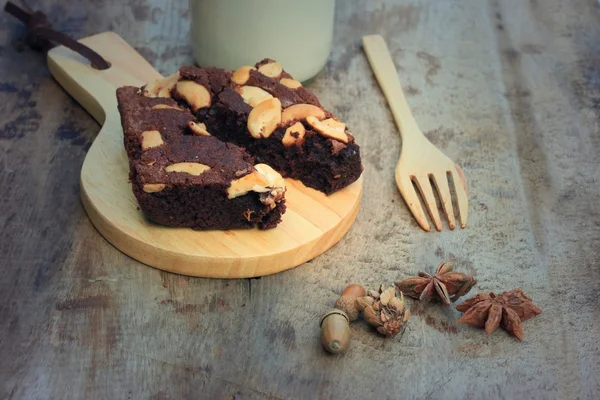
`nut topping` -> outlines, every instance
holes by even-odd
[[[281,84],[289,88],[294,89],[298,88],[302,86],[300,82],[296,80],[288,78],[282,78],[280,81]]]
[[[280,76],[283,70],[281,64],[277,62],[272,62],[265,64],[261,65],[258,69],[258,72],[262,73],[264,75],[272,78],[276,78]]]
[[[273,132],[282,120],[281,103],[278,98],[271,98],[260,103],[250,112],[247,123],[247,126],[251,136],[257,139],[264,138],[268,138]]]
[[[304,143],[305,129],[301,122],[297,122],[292,125],[286,129],[282,142],[285,147],[289,147],[295,144],[300,144]]]
[[[154,193],[162,191],[166,186],[165,184],[144,184],[143,187],[143,191],[147,193]]]
[[[164,78],[158,79],[152,83],[148,83],[143,89],[144,96],[149,97],[171,97],[171,91],[178,81],[180,77],[179,72],[173,74]]]
[[[239,85],[244,85],[249,79],[251,70],[256,70],[256,68],[252,66],[242,66],[232,74],[231,81]]]
[[[156,130],[150,131],[144,131],[141,136],[141,144],[142,150],[147,150],[147,149],[160,146],[164,144],[160,132]]]
[[[231,199],[244,195],[251,191],[268,194],[261,198],[262,202],[269,205],[282,199],[285,191],[285,182],[281,175],[266,164],[258,164],[254,166],[254,171],[238,179],[232,181],[230,186],[227,190],[228,198]]]
[[[273,98],[271,94],[264,90],[258,87],[252,86],[241,86],[235,90],[241,95],[245,102],[251,106],[251,107],[255,107],[259,104],[265,100]]]
[[[331,118],[321,121],[311,115],[305,119],[315,130],[324,136],[337,140],[344,143],[348,143],[349,139],[345,132],[345,124],[335,119]]]
[[[201,136],[211,136],[210,134],[207,130],[206,125],[203,123],[197,123],[193,121],[189,121],[188,123],[188,127],[192,132],[194,135]]]
[[[193,81],[179,81],[176,86],[177,93],[192,107],[193,111],[196,111],[202,108],[210,107],[211,102],[211,96],[208,90],[204,86],[197,83]]]
[[[316,106],[309,104],[297,104],[287,108],[283,110],[282,117],[282,123],[286,124],[294,120],[300,120],[312,116],[320,120],[325,119],[325,112],[320,108]]]
[[[151,108],[152,110],[167,109],[171,109],[179,111],[183,111],[183,110],[177,107],[164,104],[157,104]]]
[[[250,191],[261,192],[266,192],[270,190],[267,186],[268,184],[264,176],[255,170],[251,173],[240,178],[232,181],[230,186],[227,190],[228,198],[231,199],[244,195]]]
[[[172,164],[165,168],[165,172],[181,172],[196,176],[198,176],[207,171],[211,168],[208,166],[200,163],[188,162],[184,162],[180,163]]]
[[[270,166],[266,164],[257,164],[253,167],[266,179],[269,188],[285,188],[285,182],[282,176]]]

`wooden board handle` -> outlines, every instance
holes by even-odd
[[[72,96],[102,125],[108,113],[117,113],[117,103],[115,93],[116,88],[127,85],[140,86],[161,77],[159,73],[136,51],[119,36],[112,32],[106,32],[79,40],[84,44],[97,52],[112,64],[108,70],[98,70],[93,68],[85,58],[63,46],[56,47],[48,52],[48,66],[53,76],[66,91]]]

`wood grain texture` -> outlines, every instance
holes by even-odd
[[[153,224],[144,217],[131,190],[127,158],[123,146],[123,133],[116,103],[116,88],[127,85],[140,86],[161,77],[137,52],[112,31],[84,38],[80,41],[105,58],[112,65],[108,70],[100,71],[94,69],[81,56],[62,46],[52,49],[48,54],[48,66],[54,78],[103,126],[88,153],[82,167],[80,183],[82,201],[89,217],[100,233],[121,251],[139,261],[162,270],[192,276],[219,278],[247,278],[268,275],[296,267],[328,250],[344,236],[354,221],[358,212],[362,193],[362,179],[329,197],[292,179],[286,179],[286,199],[287,211],[277,229],[269,230],[194,231],[186,228],[176,229]]]
[[[87,151],[99,129],[98,124],[52,80],[43,55],[22,50],[23,27],[3,14],[0,18],[0,248],[0,399],[178,399],[182,398],[289,399],[401,398],[458,399],[597,399],[600,392],[599,262],[600,234],[599,184],[600,14],[596,1],[529,0],[483,1],[338,0],[334,46],[327,68],[310,86],[323,103],[345,120],[360,144],[365,166],[363,199],[357,220],[343,241],[318,258],[298,268],[260,279],[216,280],[183,277],[149,268],[123,255],[100,236],[89,221],[79,201],[79,173]],[[487,337],[482,331],[454,323],[460,315],[454,309],[411,302],[413,315],[404,336],[391,340],[380,338],[362,323],[352,324],[350,350],[340,357],[328,355],[320,348],[318,323],[345,285],[356,281],[372,288],[438,265],[441,260],[454,260],[457,270],[477,274],[476,291],[498,291],[521,287],[545,313],[524,323],[525,341],[521,343],[501,331]],[[462,165],[469,180],[469,228],[428,234],[416,225],[396,189],[393,172],[401,140],[361,48],[362,35],[381,33],[388,43],[415,118],[429,140]],[[187,2],[164,2],[156,0],[94,1],[39,0],[28,3],[47,12],[55,27],[79,38],[113,29],[164,74],[189,61]]]

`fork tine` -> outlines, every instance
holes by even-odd
[[[428,232],[430,231],[430,227],[422,207],[418,196],[413,186],[411,179],[406,175],[399,179],[396,177],[397,184],[402,196],[414,217],[421,228]]]
[[[425,203],[427,209],[434,223],[435,227],[437,231],[442,231],[442,226],[437,204],[428,176],[424,174],[424,176],[415,177],[414,181],[419,190],[422,197]]]
[[[437,174],[432,174],[432,178],[437,191],[440,197],[442,207],[446,216],[448,220],[449,229],[454,230],[456,225],[450,190],[448,184],[448,178],[446,174],[436,173]]]
[[[458,211],[461,228],[465,228],[467,223],[468,215],[468,205],[467,186],[465,178],[461,168],[456,164],[456,169],[451,172],[454,186],[457,198]]]

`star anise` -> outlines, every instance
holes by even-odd
[[[417,277],[411,277],[403,280],[396,284],[399,290],[408,296],[421,300],[439,300],[448,306],[451,302],[455,302],[458,298],[467,294],[476,283],[475,277],[454,271],[452,265],[448,263],[441,263],[433,276],[425,272],[420,272]]]
[[[523,341],[523,331],[521,323],[542,313],[541,309],[534,305],[531,298],[524,294],[521,289],[516,289],[511,291],[505,292],[498,296],[492,292],[488,294],[478,294],[458,305],[455,309],[465,313],[457,322],[460,323],[466,323],[472,326],[480,328],[485,328],[486,334],[491,334],[500,326],[509,333],[518,339]]]
[[[396,292],[394,287],[390,287],[384,290],[383,284],[378,291],[369,291],[367,296],[356,298],[356,308],[362,311],[365,321],[376,328],[379,333],[387,337],[392,337],[399,333],[408,320],[410,315],[410,310],[405,307],[403,295],[400,292],[400,297],[396,297]]]

